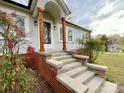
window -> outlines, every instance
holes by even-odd
[[[89,38],[89,34],[86,34],[86,39],[88,39]]]
[[[21,4],[25,6],[28,6],[29,5],[29,1],[31,0],[11,0],[11,1]]]
[[[60,41],[63,41],[63,34],[62,27],[60,27]]]
[[[73,35],[72,30],[69,30],[68,33],[68,41],[73,41]]]
[[[12,4],[17,6],[25,8],[30,9],[32,1],[33,0],[2,0],[4,1]]]
[[[16,25],[24,31],[25,31],[25,22],[24,17],[18,16],[15,18]]]
[[[85,39],[85,36],[83,32],[81,35],[81,39]]]
[[[14,20],[14,21],[16,25],[17,26],[21,29],[23,30],[21,31],[25,31],[25,18],[18,15],[17,15]],[[0,46],[2,46],[3,42],[2,36],[0,36]],[[4,30],[0,25],[0,32]]]

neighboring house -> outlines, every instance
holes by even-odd
[[[16,22],[17,20],[19,26],[28,34],[26,38],[28,40],[29,40],[31,45],[39,52],[39,51],[42,52],[53,49],[60,50],[66,50],[75,49],[79,48],[77,41],[78,38],[82,38],[84,39],[89,38],[91,31],[88,30],[77,25],[66,21],[66,17],[71,13],[67,6],[64,2],[63,0],[1,0],[0,3],[0,10],[4,11],[9,13],[14,12],[18,15],[16,19]],[[25,52],[26,49],[28,45],[24,45],[22,48],[21,52]]]
[[[108,51],[113,52],[121,52],[119,51],[123,50],[121,45],[115,44],[109,44],[108,47]]]
[[[108,45],[108,51],[112,52],[113,51],[116,49],[116,45],[114,44],[110,44],[112,45]]]

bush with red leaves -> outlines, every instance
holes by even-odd
[[[20,56],[19,54],[20,46],[22,46],[22,44],[25,44],[25,33],[21,28],[17,26],[15,21],[16,17],[16,14],[14,13],[9,14],[4,12],[0,11],[0,36],[2,36],[2,43],[0,47],[0,54],[2,54],[2,56],[0,60],[0,93],[32,93],[33,88],[32,88],[35,83],[35,79],[34,79],[27,73],[32,70],[30,68],[26,68],[26,64],[27,64],[25,61],[25,57]],[[35,51],[30,45],[27,50],[27,57],[32,59]]]

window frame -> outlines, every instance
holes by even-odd
[[[85,40],[85,34],[83,33],[81,33],[81,39]]]
[[[24,30],[22,31],[26,32],[26,21],[25,17],[18,14],[17,13],[17,17],[23,18],[24,20]],[[16,19],[15,17],[15,24],[17,20]]]
[[[63,36],[62,25],[60,23],[59,29],[58,33],[59,31],[59,42],[63,42]],[[61,31],[62,33],[62,41],[61,38]]]
[[[20,13],[22,12],[17,12],[16,15],[22,18],[24,18],[24,28],[25,28],[24,32],[26,33],[30,33],[30,23],[29,25],[30,22],[29,15],[25,14]]]
[[[27,6],[14,1],[10,0],[3,0],[1,1],[7,2],[12,4],[23,8],[30,9],[31,8],[32,0],[29,0],[29,2]]]
[[[69,27],[67,36],[68,38],[67,37],[68,42],[72,42],[73,42],[73,29],[70,29]],[[72,33],[71,32],[72,35],[71,36],[72,40],[70,41],[69,38],[70,37],[69,34],[70,30]]]

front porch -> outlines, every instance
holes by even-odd
[[[50,1],[46,3],[44,7],[44,9],[40,8],[38,8],[38,23],[40,38],[40,52],[43,52],[48,51],[52,49],[54,50],[55,49],[60,50],[64,50],[68,49],[66,47],[66,24],[65,17],[64,19],[65,14],[62,9],[59,9],[61,8],[57,5],[58,4],[52,1]],[[59,32],[60,34],[60,29],[62,26],[62,32],[63,36],[62,34],[63,41],[61,43],[59,40],[60,36]]]

